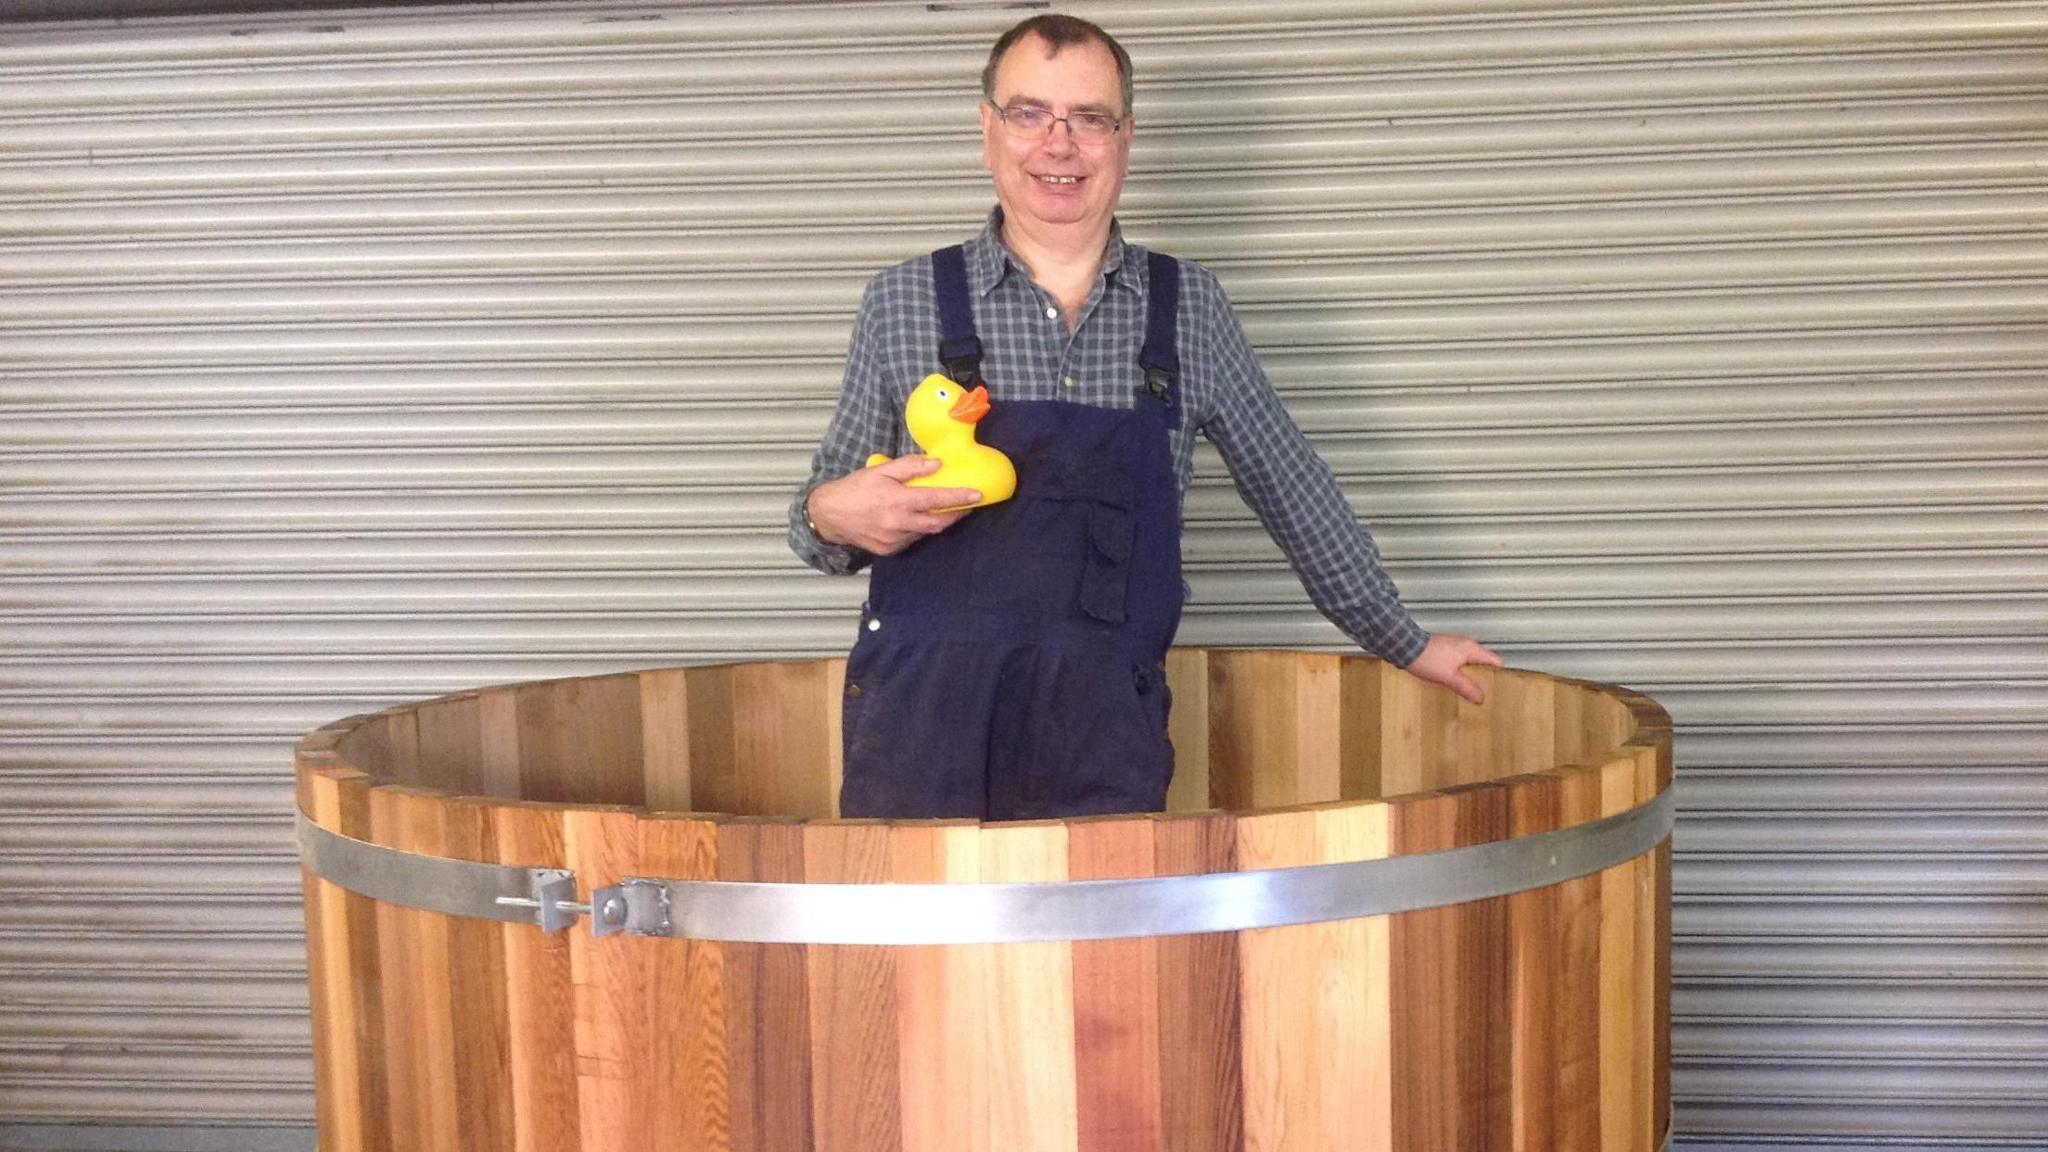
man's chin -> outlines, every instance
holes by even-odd
[[[1033,197],[1010,214],[1020,214],[1041,225],[1066,227],[1088,224],[1094,217],[1091,206],[1058,199],[1049,202],[1038,197]]]

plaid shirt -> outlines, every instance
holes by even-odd
[[[1293,422],[1266,378],[1214,274],[1184,260],[1178,313],[1181,420],[1170,442],[1182,499],[1190,482],[1196,429],[1217,445],[1244,499],[1289,558],[1317,608],[1365,650],[1404,666],[1421,653],[1428,635],[1405,611],[1367,530],[1357,520],[1328,468]],[[1057,400],[1122,409],[1132,408],[1143,375],[1136,362],[1146,320],[1148,270],[1145,249],[1126,243],[1113,224],[1100,274],[1071,337],[1058,306],[999,241],[1000,208],[966,249],[966,269],[992,400]],[[869,282],[858,314],[838,405],[814,459],[811,477],[791,503],[790,547],[810,566],[835,575],[853,572],[873,559],[863,551],[822,542],[807,526],[802,510],[813,487],[862,467],[869,453],[900,455],[917,452],[900,416],[911,389],[937,366],[938,323],[929,255],[887,269]]]

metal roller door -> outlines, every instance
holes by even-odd
[[[297,732],[340,715],[468,686],[703,659],[831,652],[847,643],[861,584],[809,574],[783,548],[783,509],[828,413],[859,287],[877,267],[967,234],[991,201],[973,133],[973,79],[1009,5],[636,6],[592,3],[0,24],[0,1144],[58,1141],[63,1124],[217,1128],[310,1123],[310,1081],[287,751]],[[1646,689],[1678,722],[1674,1090],[1683,1145],[1696,1149],[2048,1148],[2048,114],[2048,3],[1659,2],[1075,4],[1122,36],[1138,62],[1138,133],[1123,217],[1131,236],[1215,267],[1294,412],[1335,467],[1425,624],[1484,636],[1517,663]],[[1208,452],[1187,505],[1193,604],[1183,643],[1337,645]]]

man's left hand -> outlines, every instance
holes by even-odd
[[[1462,671],[1467,664],[1483,664],[1499,668],[1504,663],[1500,657],[1469,636],[1453,634],[1432,634],[1424,650],[1405,670],[1419,678],[1448,687],[1472,703],[1484,703],[1484,691]]]

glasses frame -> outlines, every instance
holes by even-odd
[[[1065,123],[1070,140],[1079,145],[1103,145],[1115,140],[1125,125],[1125,119],[1091,111],[1071,113],[1067,116],[1053,116],[1048,108],[1033,104],[1025,105],[1013,110],[997,103],[990,98],[983,101],[992,110],[1006,130],[1017,133],[1021,138],[1042,140],[1050,139],[1056,125]],[[1013,126],[1010,116],[1026,111],[1043,113],[1050,117],[1043,133],[1033,137]],[[1108,120],[1110,127],[1107,135],[1099,138],[1084,135],[1075,131],[1072,119],[1073,115],[1101,116]]]

